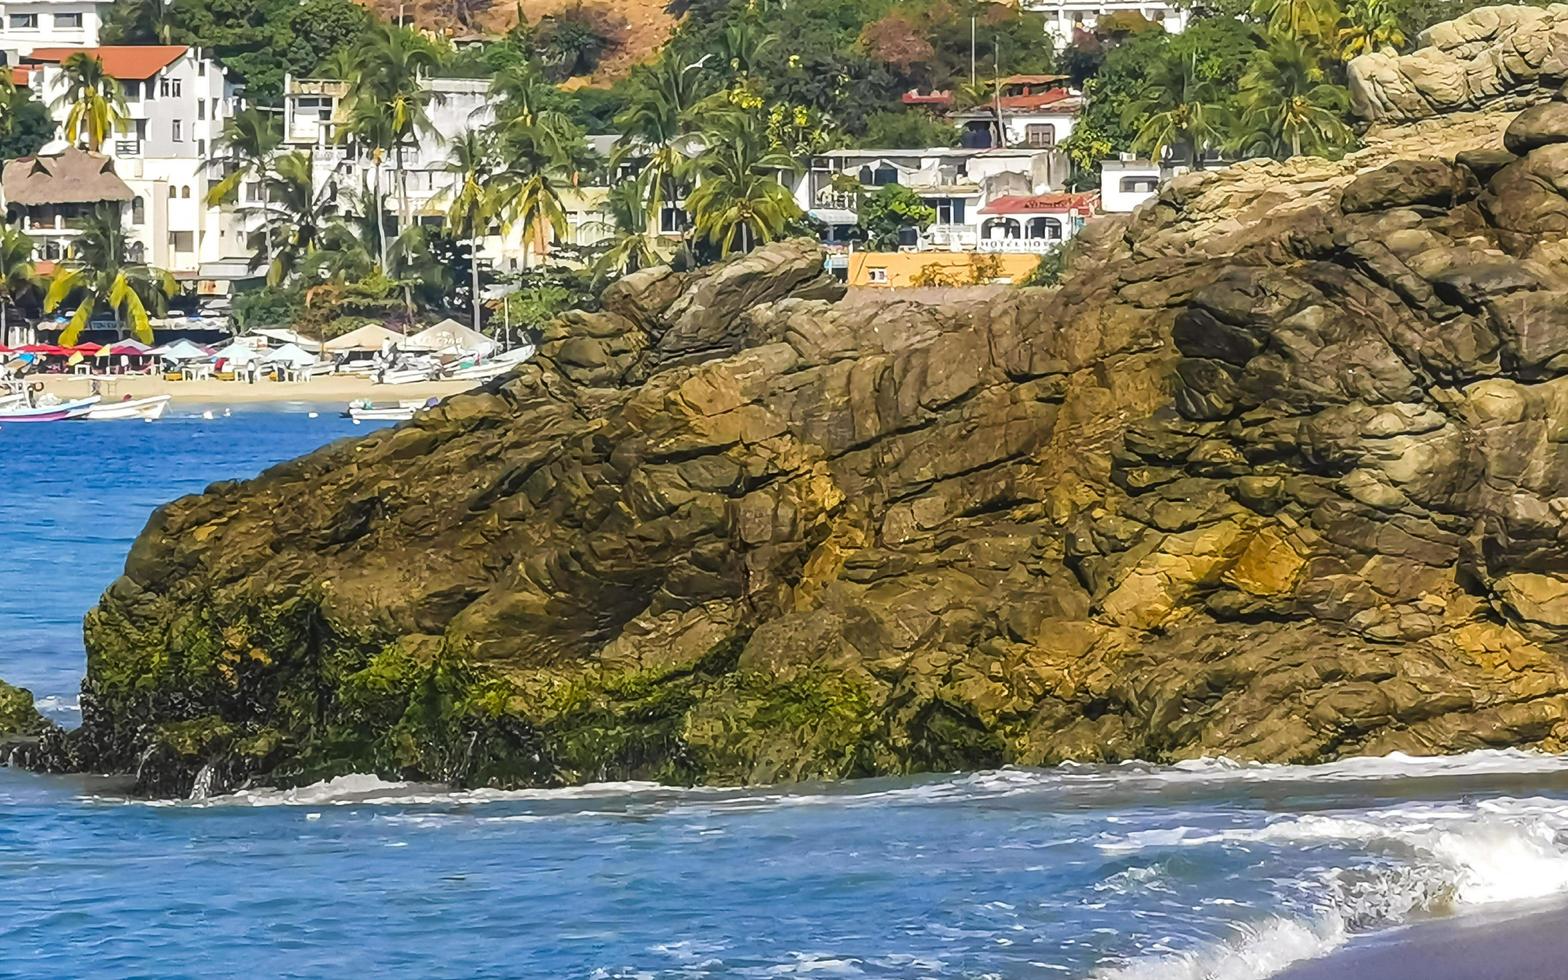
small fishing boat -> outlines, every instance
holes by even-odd
[[[0,423],[23,423],[60,421],[84,417],[100,400],[99,395],[82,399],[30,406],[22,405],[0,409]]]
[[[407,399],[392,403],[378,403],[367,400],[351,402],[343,415],[357,423],[368,421],[406,421],[412,419],[416,412],[432,407],[439,399],[432,398],[427,400]]]
[[[165,394],[136,399],[127,398],[116,402],[101,402],[92,408],[82,417],[90,421],[131,420],[154,421],[161,417],[172,399],[172,395]]]

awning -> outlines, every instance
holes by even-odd
[[[828,225],[853,225],[858,224],[858,215],[853,211],[847,209],[833,208],[815,208],[807,212],[810,218]]]

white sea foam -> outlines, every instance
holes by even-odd
[[[1120,852],[1213,846],[1267,846],[1330,847],[1351,852],[1340,859],[1351,864],[1322,870],[1313,890],[1325,897],[1316,914],[1308,919],[1275,918],[1260,926],[1244,927],[1239,938],[1186,952],[1145,957],[1097,975],[1116,980],[1255,980],[1273,975],[1297,960],[1327,954],[1354,933],[1404,922],[1414,914],[1468,907],[1522,902],[1568,893],[1568,803],[1559,800],[1498,798],[1469,803],[1415,804],[1358,812],[1353,815],[1313,814],[1281,818],[1261,827],[1229,829],[1208,833],[1181,827],[1137,831],[1101,841],[1101,850]],[[1356,854],[1382,854],[1384,864],[1356,864]]]

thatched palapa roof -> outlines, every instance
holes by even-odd
[[[97,203],[106,201],[125,202],[132,200],[134,192],[114,171],[110,158],[74,147],[69,147],[58,155],[23,157],[7,162],[0,176],[0,189],[6,202],[23,206]]]

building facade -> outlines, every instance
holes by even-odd
[[[1023,8],[1044,16],[1046,32],[1058,52],[1072,43],[1076,31],[1092,31],[1103,17],[1118,13],[1137,14],[1147,20],[1161,24],[1168,33],[1179,33],[1186,27],[1190,16],[1189,11],[1173,2],[1141,2],[1137,0],[1023,0]]]
[[[84,47],[38,46],[20,56],[14,74],[51,108],[67,89],[62,62],[82,51],[100,60],[106,73],[118,81],[125,97],[126,117],[101,149],[116,176],[131,190],[130,199],[121,203],[122,219],[134,257],[171,272],[202,296],[226,296],[236,278],[250,277],[242,261],[250,256],[246,239],[231,207],[207,204],[208,187],[223,176],[212,160],[224,122],[237,110],[238,94],[219,65],[200,50],[184,46],[137,45]],[[36,240],[36,257],[48,261],[62,259],[79,227],[79,217],[55,212],[48,221],[26,220],[22,227]],[[61,130],[39,155],[56,158],[67,148],[63,128],[69,109],[63,105],[52,109]]]
[[[103,21],[110,5],[92,0],[4,0],[0,5],[0,52],[4,52],[8,64],[16,64],[19,58],[41,47],[92,47],[98,45]]]

